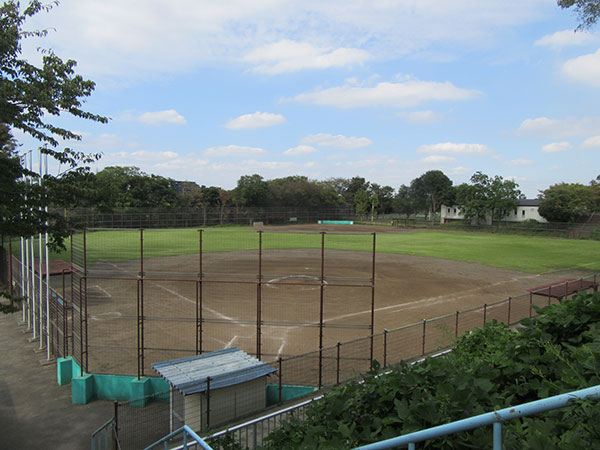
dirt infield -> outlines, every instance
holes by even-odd
[[[144,333],[144,365],[147,374],[152,372],[150,363],[194,354],[200,338],[202,352],[233,346],[254,354],[260,339],[263,358],[268,360],[315,350],[320,345],[319,331],[321,295],[320,276],[324,269],[325,281],[323,291],[323,347],[371,334],[372,262],[370,253],[326,249],[322,268],[320,249],[263,250],[261,262],[262,288],[257,292],[257,252],[248,250],[204,254],[202,259],[203,275],[201,289],[197,278],[198,254],[144,259],[145,280],[141,284],[135,279],[140,272],[140,261],[100,262],[89,268],[88,289],[88,341],[91,372],[132,373],[136,372],[138,328],[137,319],[138,298],[143,299]],[[527,289],[563,278],[588,275],[580,270],[555,274],[535,275],[477,264],[424,257],[378,253],[376,257],[374,309],[374,331],[378,332],[489,303],[512,296],[525,294]],[[285,227],[284,231],[398,232],[392,228],[360,226],[298,226]],[[262,227],[266,230],[282,230],[282,227]],[[196,322],[197,312],[202,321]]]

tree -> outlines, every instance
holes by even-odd
[[[432,170],[427,172],[420,177],[414,180],[411,184],[417,197],[419,197],[421,201],[427,204],[431,215],[431,221],[434,222],[435,216],[444,200],[451,190],[452,182],[441,170]]]
[[[384,214],[391,213],[393,210],[394,193],[394,189],[390,186],[381,186],[376,183],[371,183],[369,190],[369,192],[377,197],[377,212]]]
[[[368,194],[365,190],[361,189],[356,192],[353,199],[356,215],[366,215],[368,211],[371,201]]]
[[[61,246],[67,231],[59,214],[47,214],[42,206],[48,205],[50,198],[45,185],[36,187],[37,175],[26,170],[16,151],[16,145],[11,130],[19,130],[38,140],[42,145],[41,151],[67,166],[67,172],[98,159],[100,155],[87,155],[68,148],[59,148],[59,140],[79,140],[81,136],[50,121],[64,113],[81,118],[104,123],[107,118],[82,110],[82,103],[94,90],[95,84],[75,73],[76,62],[72,60],[63,61],[50,50],[42,50],[42,62],[40,68],[22,58],[21,42],[24,38],[43,37],[48,33],[44,30],[34,31],[24,31],[23,26],[28,19],[41,12],[50,10],[54,5],[47,6],[36,0],[31,0],[22,12],[18,1],[8,0],[0,8],[0,126],[2,130],[2,165],[9,169],[2,172],[3,183],[11,186],[13,195],[9,197],[3,195],[0,202],[3,215],[1,234],[27,237],[39,232],[50,231],[52,238],[51,245]],[[28,177],[35,183],[26,183],[22,177]]]
[[[540,215],[549,221],[560,222],[576,222],[590,215],[598,206],[597,188],[594,185],[588,186],[576,183],[571,184],[563,183],[559,183],[548,188],[540,193],[539,198],[541,200],[538,211]]]
[[[265,206],[269,205],[269,185],[263,178],[263,177],[257,174],[245,175],[240,177],[235,188],[232,193],[233,199],[234,201],[242,206],[250,207]]]
[[[406,219],[409,219],[412,214],[415,214],[420,207],[419,201],[414,191],[414,189],[410,186],[403,185],[400,186],[396,195],[394,198],[394,210],[399,213],[406,215]]]
[[[579,16],[580,23],[577,28],[579,30],[588,29],[595,25],[600,17],[600,0],[558,0],[557,3],[561,8],[566,9],[574,7]]]
[[[463,184],[457,187],[455,195],[456,203],[461,209],[467,221],[475,219],[478,223],[484,220],[489,215],[493,222],[499,223],[505,217],[508,212],[517,208],[521,192],[518,188],[518,184],[511,180],[505,180],[500,176],[491,177],[478,171],[470,179],[471,185]]]

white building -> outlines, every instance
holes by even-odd
[[[521,222],[532,219],[542,223],[547,223],[546,219],[539,215],[538,209],[540,200],[536,199],[520,199],[516,209],[508,212],[503,218],[502,221],[509,222]],[[441,224],[451,221],[464,220],[464,215],[458,206],[451,206],[441,205]],[[486,218],[486,223],[491,225],[492,219],[489,214]]]

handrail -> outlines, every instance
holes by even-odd
[[[92,450],[107,450],[113,448],[111,442],[115,437],[114,433],[115,431],[115,423],[116,425],[115,417],[112,417],[95,431],[91,434],[91,446]]]
[[[164,444],[166,449],[167,441],[175,437],[181,433],[183,433],[183,449],[187,449],[190,444],[194,445],[199,445],[202,449],[207,450],[214,450],[209,445],[190,428],[186,424],[180,428],[172,432],[166,436],[147,447],[143,450],[151,450],[155,448],[159,445]],[[190,437],[194,442],[189,443],[187,439]]]
[[[354,448],[353,450],[379,450],[395,448],[403,445],[407,445],[414,450],[415,443],[488,425],[493,424],[493,450],[502,450],[502,432],[501,423],[518,418],[565,407],[574,399],[600,399],[600,385],[592,387],[526,403],[479,415],[442,425],[377,442]]]

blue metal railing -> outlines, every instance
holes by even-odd
[[[92,450],[113,450],[119,448],[118,441],[116,437],[116,422],[114,417],[110,419],[93,433],[91,437],[91,446]]]
[[[181,446],[179,448],[186,450],[196,450],[199,448],[205,450],[214,450],[209,445],[190,428],[186,424],[184,426],[178,429],[147,447],[143,450],[150,450],[157,449],[161,446],[166,450],[168,449],[169,441],[177,441],[181,440]]]
[[[511,420],[569,406],[569,403],[576,399],[600,399],[600,385],[592,387],[531,402],[487,413],[404,435],[355,448],[354,450],[379,450],[395,448],[401,446],[408,445],[409,450],[415,450],[415,443],[488,425],[493,425],[493,450],[502,450],[502,422]]]

